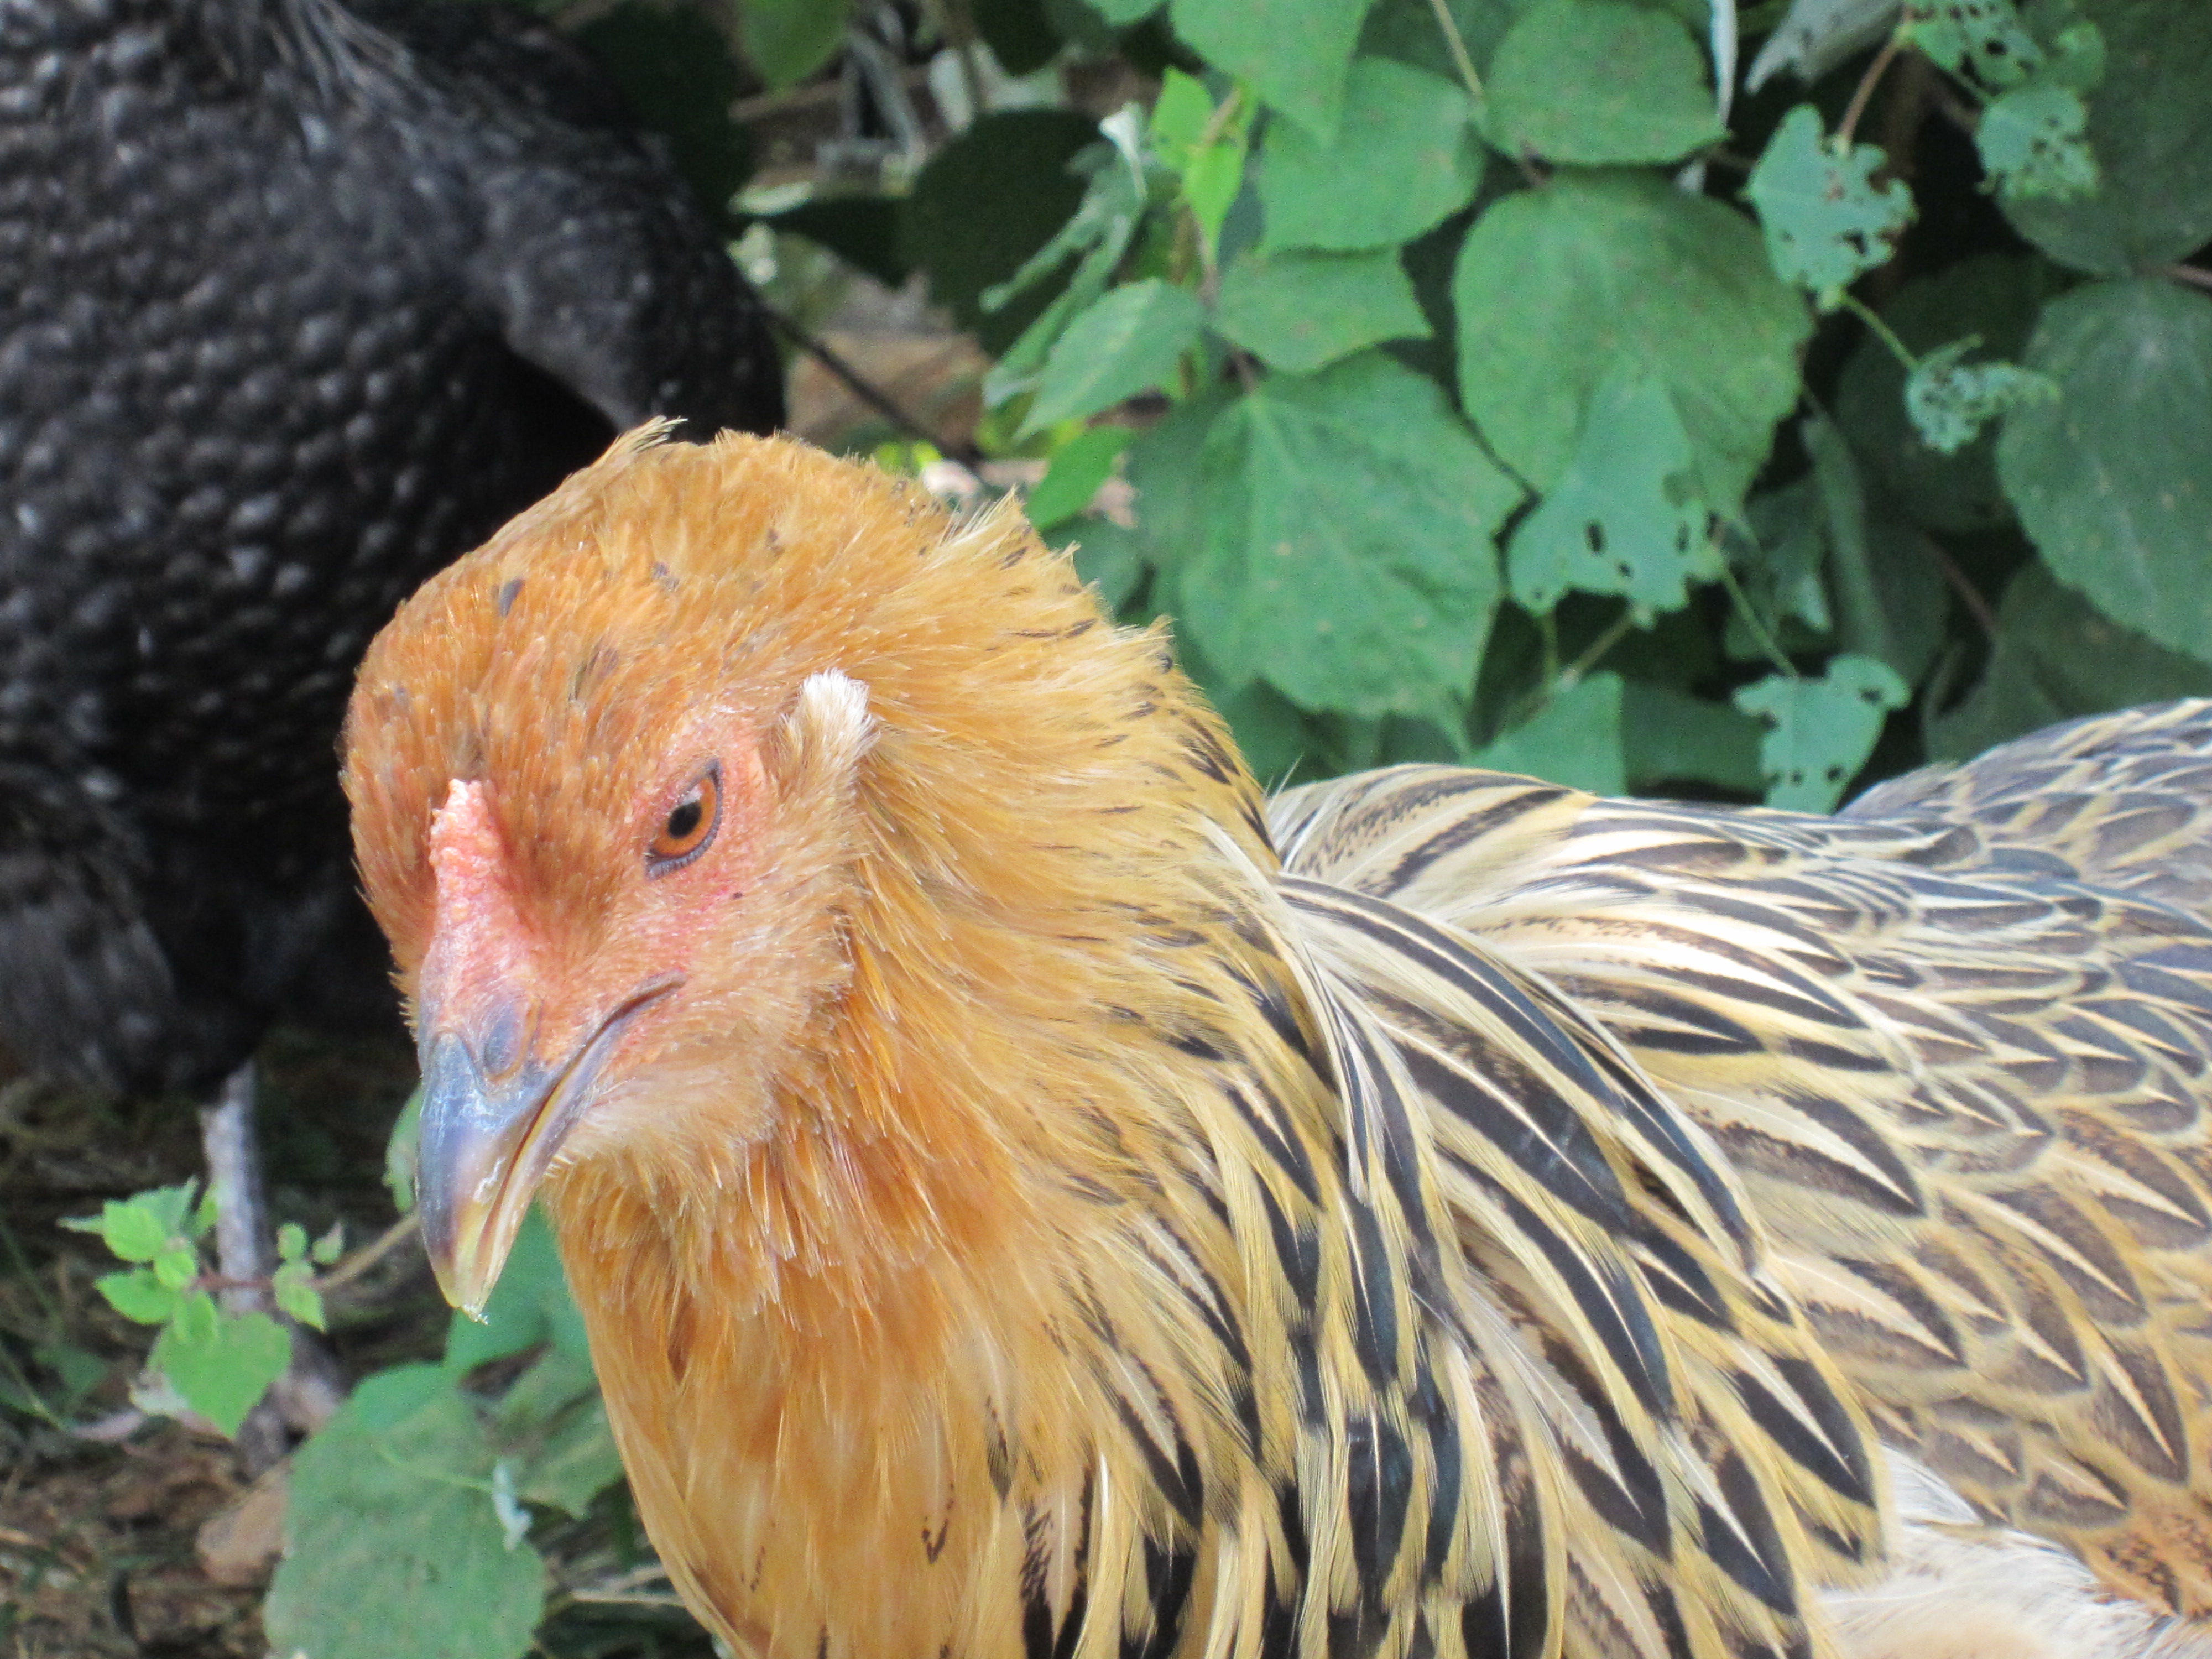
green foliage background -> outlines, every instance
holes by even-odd
[[[1046,461],[1030,511],[1127,620],[1172,616],[1181,651],[1270,782],[1419,758],[1498,765],[1596,790],[1670,791],[1825,811],[1863,782],[2080,714],[2212,688],[2212,271],[2188,263],[2212,236],[2212,9],[2201,0],[1914,0],[1851,38],[1865,5],[1639,0],[956,0],[900,14],[911,51],[951,52],[971,89],[1062,65],[1118,68],[1141,94],[1101,118],[1066,107],[987,110],[891,188],[821,189],[743,213],[751,146],[732,100],[817,76],[882,20],[836,0],[628,0],[566,13],[738,232],[761,219],[893,284],[912,275],[993,353],[984,453]],[[594,1626],[579,1609],[670,1600],[650,1583],[550,1243],[534,1232],[517,1251],[487,1328],[456,1322],[443,1363],[380,1374],[296,1459],[285,1559],[266,1609],[275,1647],[324,1659],[646,1650],[696,1632]],[[1116,475],[1134,497],[1094,512]]]

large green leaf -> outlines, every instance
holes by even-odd
[[[1620,794],[1628,787],[1622,737],[1624,682],[1617,673],[1591,673],[1553,696],[1531,718],[1495,739],[1472,758],[1471,764],[1534,776],[1598,794]]]
[[[1571,174],[1494,202],[1468,234],[1454,277],[1462,401],[1496,453],[1532,483],[1548,489],[1566,468],[1597,386],[1618,363],[1647,370],[1664,384],[1696,446],[1699,489],[1715,512],[1732,513],[1767,453],[1774,426],[1799,395],[1797,354],[1811,330],[1809,307],[1771,271],[1758,230],[1739,213],[1644,174]]]
[[[205,1291],[185,1295],[152,1349],[149,1364],[165,1376],[186,1403],[229,1436],[236,1433],[249,1412],[289,1364],[292,1352],[289,1334],[266,1313],[234,1314],[220,1310]]]
[[[1800,428],[1803,443],[1814,463],[1814,483],[1822,513],[1835,633],[1842,649],[1881,660],[1909,684],[1917,683],[1941,647],[1948,600],[1936,548],[1893,507],[1869,500],[1856,457],[1833,422],[1815,415]]]
[[[1224,410],[1206,441],[1200,553],[1179,573],[1184,626],[1231,690],[1263,678],[1305,708],[1370,716],[1395,713],[1452,716],[1468,694],[1498,591],[1492,533],[1520,495],[1454,416],[1434,383],[1371,351],[1311,377],[1274,376]]]
[[[1114,289],[1070,323],[1047,360],[1024,431],[1039,431],[1060,421],[1094,414],[1142,392],[1160,388],[1172,378],[1184,353],[1197,342],[1205,323],[1205,307],[1193,293],[1155,277]]]
[[[1455,82],[1385,59],[1362,58],[1352,65],[1340,125],[1334,141],[1322,142],[1294,122],[1272,122],[1264,138],[1259,191],[1265,214],[1263,244],[1267,249],[1304,248],[1343,252],[1395,246],[1433,228],[1471,200],[1483,174],[1485,151],[1473,128],[1468,95]]]
[[[2105,70],[2100,82],[2088,94],[2087,141],[2102,178],[2094,196],[2070,200],[2007,193],[1999,199],[2006,213],[2021,232],[2061,262],[2098,274],[2118,275],[2183,258],[2212,239],[2212,7],[2201,0],[2081,0],[2079,10],[2103,33]]]
[[[1717,579],[1722,568],[1709,534],[1707,507],[1698,494],[1690,438],[1662,382],[1624,363],[1608,374],[1593,397],[1589,419],[1565,471],[1541,503],[1514,532],[1508,557],[1509,582],[1515,599],[1533,612],[1548,611],[1568,589],[1624,597],[1640,611],[1671,611],[1687,603],[1689,581]]]
[[[1251,84],[1263,100],[1325,141],[1334,137],[1343,105],[1346,79],[1367,6],[1367,0],[1172,0],[1170,15],[1177,34],[1212,65]]]
[[[2061,584],[2041,562],[2033,561],[2012,579],[1999,605],[1995,647],[1986,672],[1964,703],[1932,721],[1928,748],[1933,759],[1967,759],[1999,743],[2083,714],[2179,697],[2212,696],[2212,665],[2167,650],[2106,617],[2082,594]]]
[[[2011,518],[1995,472],[1996,434],[1989,430],[1953,455],[1942,454],[1923,441],[1908,417],[1905,401],[1906,370],[1884,343],[1869,335],[1847,363],[1834,404],[1835,419],[1868,471],[1875,493],[1893,501],[1917,522],[1940,531],[1986,530]],[[2002,359],[2021,354],[2045,301],[2068,280],[2053,266],[2035,256],[1985,255],[1968,258],[1903,287],[1881,315],[1911,351],[1926,354],[1954,341],[1978,337],[1984,352]]]
[[[764,82],[775,89],[794,85],[826,64],[842,45],[849,0],[744,0],[738,10],[739,32],[748,57]]]
[[[2028,364],[2058,381],[2058,400],[2020,407],[2007,416],[1998,453],[2001,478],[2030,536],[2058,579],[2086,592],[2110,617],[2172,648],[2212,659],[2212,301],[2165,282],[2139,279],[2091,283],[2050,304],[2028,349]]]
[[[1506,33],[1490,65],[1486,131],[1499,148],[1556,162],[1597,166],[1669,161],[1726,136],[1705,74],[1704,53],[1686,27],[1665,13],[1625,0],[1536,0]]]
[[[1369,346],[1389,340],[1426,337],[1430,328],[1395,250],[1358,253],[1283,252],[1271,255],[1249,254],[1232,264],[1222,278],[1216,321],[1218,331],[1279,371],[1307,374]]]
[[[527,1542],[510,1547],[487,1487],[493,1453],[471,1406],[434,1367],[413,1367],[374,1376],[294,1458],[285,1519],[285,1552],[262,1613],[274,1651],[314,1659],[514,1659],[529,1651],[545,1597],[545,1568]]]

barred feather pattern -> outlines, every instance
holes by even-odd
[[[2212,705],[2187,702],[2082,721],[1878,788],[1836,819],[1601,799],[1500,774],[1408,768],[1304,788],[1275,802],[1274,825],[1291,868],[1413,911],[1480,944],[1600,1022],[1740,1175],[1774,1247],[1769,1267],[1871,1410],[1881,1440],[1912,1453],[1988,1523],[2052,1539],[2086,1560],[2109,1588],[2191,1617],[2212,1611],[2212,1139],[2203,1114],[2212,1083]]]

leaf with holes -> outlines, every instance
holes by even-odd
[[[1949,71],[1998,92],[2021,84],[2045,63],[2045,50],[2027,27],[2014,0],[1907,0],[1898,37]]]
[[[1738,690],[1733,700],[1739,710],[1766,719],[1770,727],[1759,747],[1768,805],[1821,813],[1832,810],[1874,748],[1888,711],[1905,705],[1911,690],[1888,665],[1872,658],[1846,653],[1832,659],[1821,678],[1775,675]]]
[[[2069,87],[2039,82],[2008,92],[1988,105],[1975,129],[1975,141],[1982,161],[2003,197],[2014,202],[2033,198],[2075,199],[2094,195],[2100,179],[2096,160],[2086,139],[2087,110],[2079,93]]]
[[[1586,426],[1561,479],[1512,536],[1508,560],[1509,585],[1516,601],[1534,612],[1547,612],[1569,589],[1623,596],[1640,611],[1672,611],[1686,604],[1690,581],[1717,579],[1722,568],[1709,532],[1709,512],[1695,485],[1692,445],[1667,389],[1657,378],[1622,365],[1598,387]]]
[[[2008,409],[2027,403],[2053,403],[2058,396],[2057,385],[2050,376],[2007,362],[1966,363],[1963,359],[1980,343],[1975,336],[1948,344],[1922,358],[1908,376],[1905,390],[1905,408],[1916,430],[1928,445],[1944,455],[1955,454],[1975,439],[1985,425]]]
[[[1916,211],[1910,189],[1897,179],[1876,187],[1871,175],[1887,159],[1875,146],[1844,143],[1824,135],[1820,114],[1811,105],[1799,105],[1779,125],[1751,175],[1747,192],[1758,212],[1774,267],[1784,278],[1814,292],[1824,308],[1838,303],[1844,289],[1859,276],[1887,262]]]

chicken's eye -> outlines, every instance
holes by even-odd
[[[647,872],[651,878],[667,874],[693,860],[706,850],[715,835],[720,817],[720,772],[718,764],[710,766],[672,807],[647,850]]]

